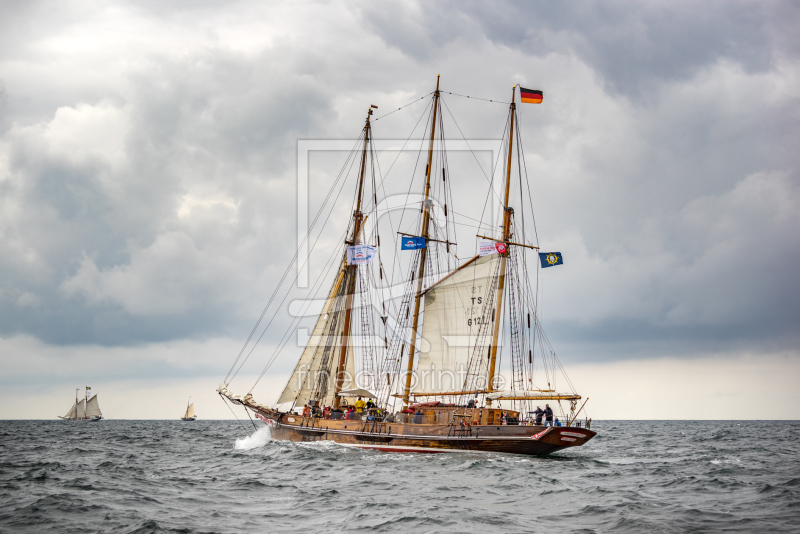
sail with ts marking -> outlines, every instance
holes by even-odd
[[[414,395],[419,396],[429,393],[486,391],[488,378],[488,351],[492,341],[494,300],[498,284],[499,257],[494,255],[475,258],[430,287],[425,294],[425,319],[422,330],[422,336],[430,350],[420,352],[417,371],[418,381],[414,389]]]

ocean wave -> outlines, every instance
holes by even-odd
[[[583,447],[540,459],[500,454],[398,454],[347,447],[328,441],[295,443],[273,440],[266,426],[246,434],[237,422],[104,422],[88,429],[66,424],[6,422],[0,440],[4,454],[0,462],[0,531],[107,532],[302,532],[323,530],[387,532],[522,531],[620,532],[793,531],[800,520],[800,466],[797,457],[800,422],[751,423],[740,427],[740,422],[594,422],[599,437]],[[769,443],[756,437],[769,430]]]

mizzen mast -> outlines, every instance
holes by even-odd
[[[413,318],[405,387],[403,397],[404,406],[409,406],[409,401],[418,329],[420,307],[423,296],[422,292],[427,254],[427,246],[420,251],[420,260]],[[434,98],[429,149],[426,170],[426,180],[424,192],[422,226],[420,236],[424,238],[427,244],[429,236],[430,206],[430,197],[432,165],[435,129],[440,95],[439,84],[440,75],[437,75],[437,83]]]
[[[345,318],[342,332],[340,353],[337,370],[334,395],[334,406],[337,410],[341,404],[341,400],[338,395],[342,390],[342,386],[345,378],[348,341],[351,328],[351,315],[357,275],[357,264],[347,266],[347,274]],[[344,242],[350,246],[356,245],[364,218],[361,209],[362,197],[366,163],[366,158],[371,128],[370,117],[373,112],[370,107],[366,120],[360,172],[356,206],[353,216],[353,232],[351,240]]]

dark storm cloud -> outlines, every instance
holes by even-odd
[[[691,2],[590,2],[563,5],[544,2],[462,2],[372,4],[362,6],[363,19],[389,44],[414,57],[427,59],[443,46],[475,46],[483,39],[518,50],[530,56],[544,57],[549,54],[574,54],[594,69],[607,89],[614,93],[647,98],[646,91],[657,89],[658,84],[690,79],[703,69],[726,59],[740,65],[748,72],[762,72],[772,67],[777,56],[787,53],[797,57],[797,42],[788,37],[791,31],[786,24],[773,35],[774,23],[799,17],[797,6],[786,2],[767,5],[754,2],[711,2],[700,6]]]

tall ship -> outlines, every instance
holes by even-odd
[[[496,452],[539,456],[582,445],[595,436],[583,409],[586,402],[574,389],[540,325],[538,304],[540,268],[563,264],[560,253],[540,252],[533,218],[531,192],[519,133],[515,85],[508,109],[501,150],[488,183],[483,213],[461,214],[452,193],[465,185],[451,177],[442,106],[445,95],[463,96],[439,90],[439,77],[418,124],[426,125],[418,161],[408,189],[416,182],[423,189],[418,197],[408,196],[398,221],[377,198],[386,196],[385,179],[376,158],[373,136],[373,105],[368,111],[362,134],[326,198],[338,198],[348,169],[353,170],[355,184],[351,216],[340,246],[334,251],[307,297],[293,313],[294,317],[281,336],[269,328],[281,322],[282,305],[294,295],[290,265],[217,391],[223,399],[270,426],[273,439],[302,442],[328,440],[347,446],[397,452]],[[304,316],[317,321],[285,387],[272,407],[255,400],[258,384],[286,348]],[[258,379],[249,389],[234,382],[267,332],[279,342],[266,358]],[[456,227],[475,229],[476,255],[459,259]],[[315,246],[334,209],[322,206],[305,240]],[[543,92],[519,88],[521,102],[540,103]],[[294,266],[306,261],[298,252]],[[381,248],[381,233],[389,246]]]
[[[102,420],[103,416],[99,406],[98,394],[90,394],[91,387],[86,387],[84,396],[79,401],[79,393],[80,389],[76,389],[76,395],[75,402],[66,414],[58,417],[63,420],[84,421],[92,421],[96,422]]]

